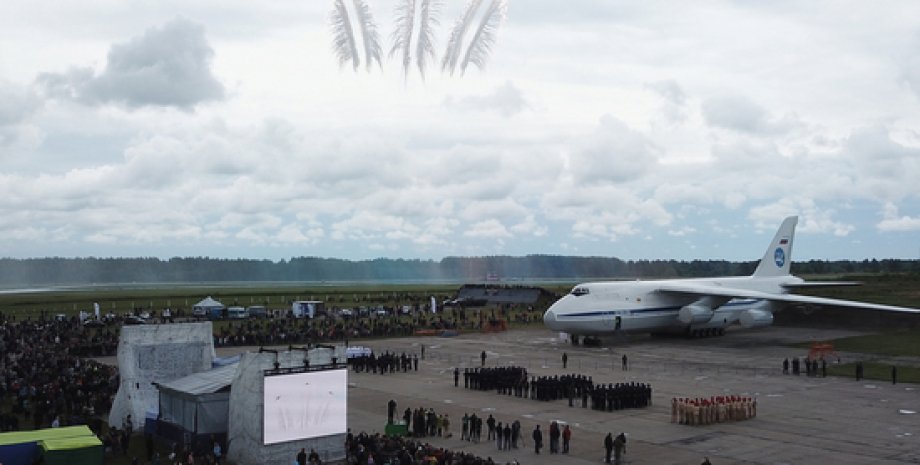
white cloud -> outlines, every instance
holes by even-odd
[[[779,118],[772,116],[761,106],[743,96],[721,96],[710,98],[703,102],[702,111],[707,123],[713,126],[753,134],[771,134],[784,133],[792,129],[797,123],[794,118],[788,117]]]
[[[665,80],[645,84],[646,88],[654,92],[662,98],[664,102],[661,111],[666,121],[670,123],[680,123],[685,121],[688,117],[687,102],[688,98],[677,82],[673,80]]]
[[[876,227],[879,231],[886,232],[901,232],[920,231],[920,217],[912,217],[905,215],[899,215],[899,211],[897,206],[891,203],[887,203],[884,207],[883,214],[883,219],[877,223]]]
[[[611,115],[604,115],[594,133],[586,137],[583,142],[577,139],[573,140],[574,149],[569,157],[569,170],[577,182],[584,183],[628,182],[645,175],[651,171],[657,162],[658,148],[644,135],[637,131],[631,129],[624,123]]]
[[[499,220],[491,219],[475,223],[465,228],[463,235],[468,237],[492,239],[511,238],[512,234],[508,230]]]
[[[668,1],[616,6],[581,0],[567,5],[537,0],[510,10],[487,70],[456,78],[430,72],[425,81],[386,73],[340,72],[329,46],[328,3],[178,2],[62,6],[61,15],[49,16],[33,2],[10,0],[4,6],[15,15],[0,15],[0,102],[0,248],[22,255],[208,254],[283,257],[304,254],[361,258],[387,253],[426,258],[467,253],[559,253],[704,258],[715,249],[729,258],[748,258],[750,224],[769,234],[788,213],[801,215],[800,229],[819,242],[813,256],[834,256],[835,237],[859,237],[862,245],[846,252],[858,256],[915,254],[915,249],[869,236],[909,226],[920,201],[915,185],[920,176],[920,118],[916,110],[917,2],[898,0],[888,9],[870,5],[713,3],[684,8]],[[700,236],[714,220],[734,235],[715,246]],[[385,25],[395,2],[375,1],[375,15]],[[867,216],[885,204],[896,205],[908,215]],[[455,18],[463,4],[450,3],[443,18]]]
[[[444,105],[450,109],[458,108],[456,109],[489,112],[496,112],[506,118],[516,115],[530,108],[530,106],[524,97],[522,91],[510,81],[506,81],[504,84],[494,89],[492,93],[479,96],[468,96],[455,99],[451,97],[445,98]]]
[[[130,107],[159,106],[189,109],[200,103],[223,99],[225,94],[224,87],[212,73],[210,65],[214,53],[207,40],[202,25],[180,18],[168,22],[161,27],[148,29],[142,36],[135,37],[126,42],[113,45],[108,54],[106,66],[98,76],[89,68],[73,68],[65,73],[45,73],[39,76],[38,82],[44,85],[50,95],[73,98],[91,104],[115,102]]]

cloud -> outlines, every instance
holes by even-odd
[[[901,79],[920,99],[920,32],[915,35],[908,53],[902,63]]]
[[[43,73],[37,79],[49,95],[74,99],[89,104],[117,103],[132,108],[151,106],[175,107],[183,109],[190,109],[203,102],[222,100],[225,95],[224,87],[212,73],[210,63],[214,53],[207,40],[202,26],[184,19],[177,18],[159,27],[149,29],[142,35],[112,46],[108,52],[106,67],[97,76],[92,69],[83,67],[73,68],[64,73]]]
[[[633,130],[622,121],[610,115],[606,115],[601,118],[598,128],[581,143],[577,138],[573,140],[574,149],[570,156],[569,169],[576,181],[586,183],[628,182],[645,175],[656,165],[659,149],[643,134]]]
[[[679,123],[687,120],[687,97],[683,90],[675,80],[664,80],[655,82],[648,83],[644,86],[659,96],[665,101],[660,111],[668,123]]]
[[[42,106],[42,102],[32,89],[26,88],[4,80],[0,79],[0,147],[6,147],[5,153],[9,152],[14,145],[21,145],[27,148],[37,145],[41,138],[41,134],[38,128],[27,123],[33,114]],[[4,159],[4,154],[0,154],[0,159]]]
[[[39,108],[43,104],[36,94],[30,89],[19,86],[4,80],[0,80],[0,118],[0,127],[15,125],[25,120]]]
[[[512,235],[504,225],[499,221],[495,219],[484,220],[486,221],[477,222],[464,229],[463,235],[468,237],[494,239],[507,238],[513,237]]]
[[[789,132],[795,125],[794,119],[790,117],[781,118],[773,117],[761,106],[746,97],[738,96],[722,96],[720,97],[712,97],[704,101],[702,105],[702,110],[704,118],[709,125],[743,133],[768,135]]]
[[[468,96],[455,100],[451,97],[445,98],[444,105],[448,108],[454,108],[467,111],[496,112],[506,118],[510,117],[530,108],[530,106],[525,99],[521,90],[510,81],[506,81],[503,85],[496,87],[492,93],[484,95],[480,95]]]
[[[818,205],[813,199],[802,197],[784,197],[772,203],[752,208],[748,216],[755,224],[758,229],[765,231],[773,230],[785,217],[793,215],[800,216],[796,231],[811,234],[832,234],[839,237],[846,237],[857,228],[851,224],[834,219],[837,210],[830,208],[824,208]]]
[[[920,231],[920,217],[900,216],[898,207],[892,203],[886,203],[883,210],[883,219],[875,226],[879,231],[886,232],[903,232]]]

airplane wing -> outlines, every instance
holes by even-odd
[[[787,283],[780,285],[784,288],[789,289],[800,289],[826,287],[837,287],[858,286],[864,284],[860,282],[846,281],[811,281],[809,282],[791,283]]]
[[[868,303],[837,299],[789,294],[781,294],[727,287],[707,285],[672,283],[662,283],[656,291],[663,293],[704,296],[714,296],[736,298],[758,299],[796,304],[806,304],[830,306],[845,307],[909,313],[920,313],[920,309]]]

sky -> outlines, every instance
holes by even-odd
[[[0,257],[149,257],[198,256],[271,259],[312,256],[352,259],[539,254],[618,257],[625,259],[759,259],[783,217],[799,215],[795,259],[920,258],[920,2],[792,1],[617,2],[606,0],[510,0],[483,61],[451,74],[440,67],[451,34],[468,0],[444,0],[431,16],[432,54],[420,72],[415,53],[405,69],[399,49],[391,55],[401,0],[365,0],[380,37],[381,62],[340,63],[334,48],[333,1],[161,0],[54,2],[43,0],[4,0],[0,5]]]

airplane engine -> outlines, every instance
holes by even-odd
[[[710,307],[696,303],[688,305],[681,308],[678,313],[678,317],[681,322],[685,324],[696,324],[705,323],[712,319],[714,312]]]
[[[739,317],[739,321],[741,326],[746,329],[772,326],[774,318],[772,313],[768,311],[753,309],[742,311]]]

